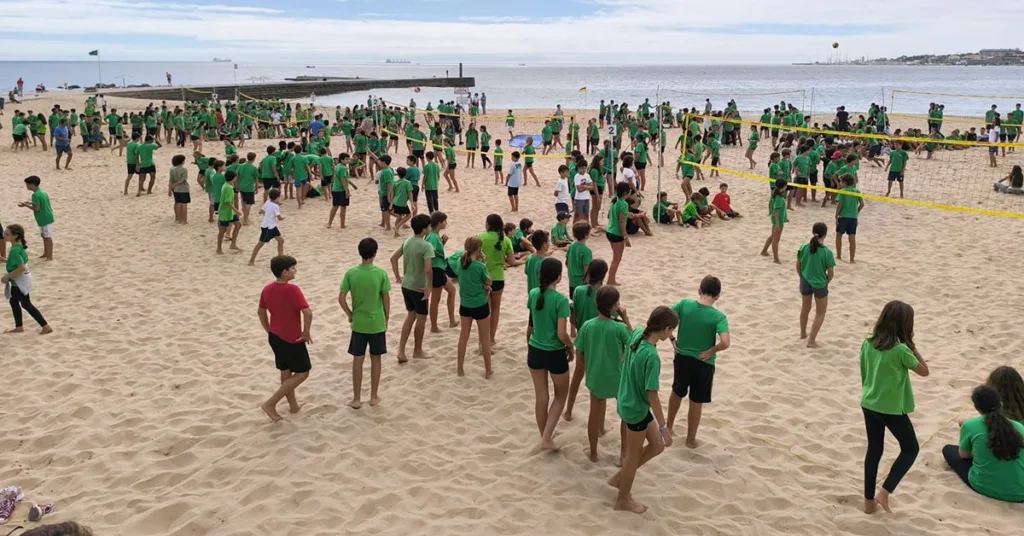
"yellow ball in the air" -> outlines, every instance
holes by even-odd
[[[839,47],[839,43],[838,42],[834,42],[832,45],[832,48],[837,49]]]

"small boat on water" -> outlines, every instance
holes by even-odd
[[[232,62],[232,60],[227,58],[216,58],[216,57],[211,61],[219,63],[227,63]]]

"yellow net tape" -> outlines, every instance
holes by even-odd
[[[428,110],[416,107],[412,107],[415,111],[424,115],[431,114],[440,116],[461,117],[468,117],[473,120],[479,122],[483,120],[497,121],[504,122],[507,116],[494,114],[485,116],[481,115],[475,116],[469,116],[465,113],[461,114],[445,113],[438,112],[437,110]],[[550,115],[548,116],[513,116],[517,120],[542,119],[555,119],[559,118],[558,116]],[[405,109],[412,108],[407,105],[389,101],[382,101],[387,104]],[[598,111],[593,111],[595,119]],[[562,119],[569,117],[569,115],[564,115]]]
[[[207,91],[199,90],[187,87],[182,87],[183,90],[198,94],[211,95],[215,93],[211,91]]]

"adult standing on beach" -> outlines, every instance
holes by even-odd
[[[913,393],[909,376],[909,370],[921,376],[929,376],[929,366],[917,350],[913,341],[914,329],[914,309],[906,303],[895,300],[885,304],[872,333],[861,343],[860,364],[862,387],[861,407],[864,415],[868,444],[865,458],[864,507],[866,513],[872,514],[878,505],[890,513],[889,497],[912,466],[919,452],[919,445],[909,414],[915,410]],[[883,453],[886,428],[892,433],[900,444],[900,451],[877,495],[875,488],[879,463]]]
[[[482,92],[481,95],[480,99],[480,103],[483,115],[487,115],[487,109],[486,104],[487,100],[486,97],[486,93]]]
[[[24,96],[23,90],[24,86],[24,82],[22,78],[20,76],[16,83],[17,87],[18,94],[19,98]]]
[[[168,86],[172,85],[172,76],[170,72],[165,72],[167,82]]]

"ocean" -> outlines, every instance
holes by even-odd
[[[669,101],[676,107],[698,106],[703,109],[704,99],[710,97],[717,110],[732,96],[742,110],[758,110],[783,100],[801,105],[806,112],[829,113],[842,104],[852,111],[865,111],[871,103],[892,105],[891,113],[926,114],[929,102],[944,102],[947,115],[981,116],[994,103],[1007,112],[1024,99],[1011,94],[1024,92],[1019,80],[1024,79],[1024,67],[778,65],[760,66],[609,66],[587,65],[470,65],[463,66],[463,75],[475,77],[477,85],[472,91],[486,93],[489,110],[516,108],[553,108],[557,103],[566,108],[596,108],[601,99],[629,103]],[[333,76],[369,78],[398,78],[458,76],[459,65],[316,64],[306,65],[200,62],[0,62],[0,83],[4,96],[20,76],[29,92],[40,82],[52,89],[62,84],[92,85],[101,75],[105,83],[166,85],[165,73],[171,73],[174,85],[222,84],[277,81],[300,75]],[[422,88],[419,94],[410,89],[374,91],[374,95],[405,104],[414,96],[419,106],[456,98],[452,89]],[[366,93],[317,96],[318,106],[365,104]],[[950,94],[946,96],[907,94],[898,90]],[[962,95],[997,95],[1001,97],[968,97]]]

